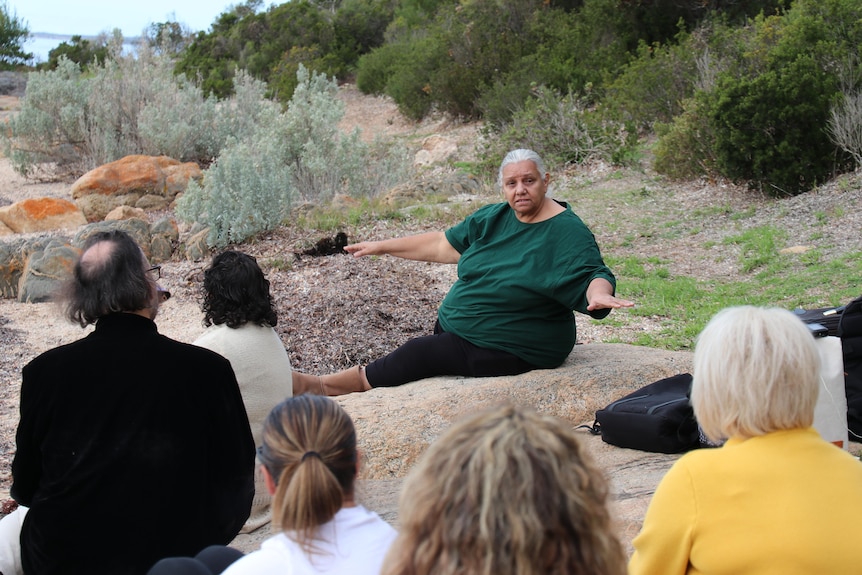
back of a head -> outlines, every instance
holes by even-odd
[[[622,575],[625,571],[625,554],[611,527],[605,479],[581,445],[570,423],[527,408],[505,405],[469,417],[456,423],[431,445],[404,483],[399,508],[400,532],[388,555],[382,572],[386,575],[495,575],[583,574]]]
[[[815,405],[817,400],[820,360],[815,341],[806,325],[791,312],[783,309],[748,306],[726,308],[714,316],[698,337],[694,354],[692,400],[696,418],[707,435],[715,441],[735,436],[747,438],[779,430],[812,426]]]
[[[226,324],[233,329],[247,323],[275,327],[277,323],[277,314],[273,306],[269,283],[254,257],[238,251],[229,250],[216,255],[204,273],[203,298],[204,323],[208,326]]]
[[[96,233],[88,238],[83,247],[81,256],[74,266],[72,276],[63,287],[62,296],[65,302],[65,313],[70,320],[84,327],[111,313],[139,311],[152,305],[156,287],[155,283],[146,272],[147,261],[139,246],[129,234],[119,229]]]
[[[305,394],[283,400],[270,413],[264,425],[261,460],[277,484],[273,499],[273,527],[291,533],[307,552],[314,551],[313,541],[318,528],[332,519],[344,503],[345,498],[352,496],[357,469],[356,434],[352,419],[336,402],[324,396]]]

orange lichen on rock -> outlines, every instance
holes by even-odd
[[[78,207],[73,202],[58,198],[45,197],[39,198],[22,200],[19,204],[20,208],[32,219],[43,219],[47,217],[61,215],[78,211]]]

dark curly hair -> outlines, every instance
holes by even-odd
[[[205,326],[226,324],[231,328],[236,328],[250,322],[255,324],[273,327],[277,325],[277,314],[273,306],[269,282],[265,277],[255,258],[239,251],[228,250],[216,255],[204,273],[202,308],[205,314],[204,321]]]

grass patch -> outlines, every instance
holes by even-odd
[[[780,307],[786,309],[819,307],[829,305],[841,305],[860,295],[858,279],[862,274],[862,252],[854,252],[839,260],[824,261],[818,253],[810,252],[801,258],[803,265],[796,267],[789,264],[770,266],[740,282],[700,281],[684,276],[671,276],[663,262],[650,258],[605,258],[617,276],[618,284],[625,291],[619,295],[636,301],[636,307],[622,312],[615,312],[603,321],[619,327],[634,324],[637,318],[649,318],[659,328],[646,332],[632,330],[631,338],[615,337],[615,342],[675,350],[692,350],[696,337],[715,313],[728,306],[749,305]]]

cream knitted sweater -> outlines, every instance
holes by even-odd
[[[258,447],[262,442],[262,426],[271,409],[282,400],[292,395],[292,371],[288,355],[277,333],[272,327],[246,324],[238,328],[230,328],[223,324],[211,326],[193,343],[218,353],[229,360],[237,378],[255,442]],[[259,468],[255,478],[255,494],[250,516],[241,532],[250,532],[269,522],[271,518],[270,499]]]

